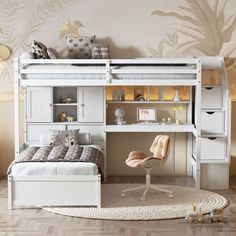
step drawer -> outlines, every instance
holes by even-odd
[[[223,133],[224,131],[224,112],[222,111],[202,111],[201,114],[201,129],[202,133]]]
[[[201,140],[201,160],[207,160],[205,159],[212,160],[222,160],[226,158],[226,139],[223,137],[202,137]]]
[[[222,109],[222,99],[223,101],[222,94],[222,87],[204,87],[203,86],[202,91],[201,108],[204,109]]]

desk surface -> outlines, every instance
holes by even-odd
[[[153,123],[143,124],[138,123],[140,124],[136,124],[116,125],[106,125],[105,128],[105,132],[194,132],[195,130],[194,125],[190,124],[178,125],[173,124],[169,125],[161,125]]]

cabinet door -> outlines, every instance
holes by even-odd
[[[26,93],[26,114],[27,122],[52,122],[52,88],[50,87],[28,87]]]
[[[104,92],[103,87],[80,87],[78,88],[79,100],[79,111],[78,118],[79,116],[78,122],[103,122],[104,120]]]

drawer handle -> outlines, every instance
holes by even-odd
[[[215,138],[217,137],[208,137],[208,139],[213,140],[217,139]]]
[[[210,115],[211,115],[215,113],[216,112],[205,112]]]
[[[205,87],[206,90],[210,90],[214,88],[212,87]]]

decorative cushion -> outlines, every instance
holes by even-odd
[[[34,56],[32,52],[23,52],[20,57],[22,59],[34,59]]]
[[[68,54],[67,58],[72,59],[90,59],[92,58],[91,49],[91,43],[93,43],[95,39],[95,36],[85,36],[77,37],[67,36],[66,39],[66,43],[68,50]]]
[[[47,48],[47,53],[50,59],[58,59],[59,57],[58,53],[55,49],[51,48]]]
[[[32,159],[33,160],[46,160],[53,147],[51,146],[43,146],[39,148],[34,155]]]
[[[52,137],[51,144],[55,146],[63,146],[70,147],[68,146],[79,144],[79,129],[75,129],[73,130],[53,130],[52,133]]]
[[[32,44],[32,52],[34,56],[35,59],[50,59],[50,57],[49,57],[47,52],[47,48],[43,43],[39,42],[38,42],[34,40]]]
[[[48,156],[48,161],[51,161],[60,159],[64,159],[64,158],[67,152],[68,148],[69,147],[61,146],[54,146],[51,151],[49,155]]]
[[[22,161],[22,160],[26,161],[28,160],[29,162],[37,151],[38,151],[39,147],[33,146],[29,146],[26,150],[22,151],[18,158],[17,157],[17,161]]]
[[[108,45],[100,44],[93,44],[91,45],[92,57],[94,59],[108,59],[109,57],[109,47]]]
[[[78,161],[80,158],[81,154],[83,150],[83,148],[81,146],[77,145],[72,145],[74,146],[70,146],[68,149],[67,153],[65,157],[65,160],[76,161]]]

